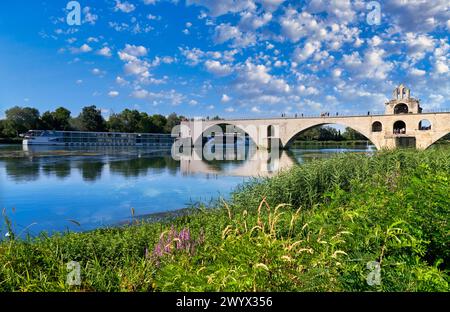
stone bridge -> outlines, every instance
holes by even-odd
[[[386,110],[384,115],[345,116],[310,117],[292,118],[248,119],[222,120],[198,120],[182,122],[181,138],[189,139],[194,146],[205,136],[213,136],[221,130],[218,126],[223,125],[231,125],[247,134],[259,148],[268,148],[276,146],[287,149],[299,134],[313,127],[329,124],[339,124],[353,129],[362,134],[375,145],[377,149],[391,149],[401,146],[411,146],[420,149],[425,149],[450,132],[450,112],[428,113],[423,113],[418,100],[411,98],[409,89],[401,85],[394,90],[393,99],[386,103]]]

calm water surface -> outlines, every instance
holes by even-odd
[[[15,233],[29,233],[34,235],[42,231],[50,232],[63,230],[82,231],[104,226],[115,225],[130,220],[132,207],[138,217],[181,209],[200,202],[206,203],[221,196],[227,198],[232,190],[239,184],[247,180],[252,176],[271,176],[279,170],[314,159],[328,157],[341,152],[370,152],[374,147],[366,146],[347,148],[318,148],[294,149],[289,152],[282,152],[278,161],[271,161],[267,153],[252,149],[240,157],[244,160],[214,161],[197,160],[192,155],[175,162],[169,152],[130,148],[69,149],[50,147],[29,148],[25,150],[22,146],[0,145],[0,209],[5,209],[8,216],[13,222]],[[0,235],[5,236],[6,230],[3,219],[0,223]],[[79,226],[70,220],[78,222]]]

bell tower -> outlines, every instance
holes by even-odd
[[[400,84],[393,92],[393,97],[389,102],[385,103],[386,105],[385,114],[397,114],[422,113],[422,109],[420,106],[419,100],[411,97],[411,93],[409,88],[407,88],[404,84]]]

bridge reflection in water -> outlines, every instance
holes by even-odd
[[[180,168],[183,175],[190,175],[198,173],[209,174],[215,176],[219,176],[225,172],[229,176],[241,176],[245,177],[256,176],[268,177],[276,174],[283,170],[293,166],[296,162],[294,158],[287,152],[282,150],[278,150],[270,151],[257,149],[255,145],[250,145],[245,148],[225,148],[213,151],[206,149],[193,149],[191,154],[180,156]]]
[[[369,144],[365,145],[364,144],[348,147],[340,145],[326,147],[320,146],[314,146],[307,148],[294,148],[290,150],[271,150],[259,149],[253,144],[245,148],[224,148],[219,151],[215,151],[198,149],[194,149],[189,153],[184,154],[180,158],[180,170],[182,174],[186,176],[196,174],[206,174],[210,178],[218,178],[223,175],[231,176],[254,177],[270,177],[297,164],[301,164],[316,159],[321,159],[331,157],[337,153],[347,153],[345,152],[358,153],[373,154],[376,150],[374,146]]]

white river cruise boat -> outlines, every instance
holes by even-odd
[[[170,134],[136,133],[99,132],[60,131],[44,130],[31,130],[24,134],[23,145],[45,145],[68,146],[142,146],[147,147],[170,148],[175,140]]]

